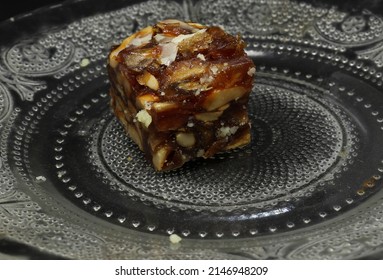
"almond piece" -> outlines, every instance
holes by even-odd
[[[132,88],[131,85],[128,80],[124,77],[122,73],[117,73],[116,75],[118,83],[118,84],[123,86],[123,88],[124,92],[122,93],[123,95],[128,94],[129,96],[132,92]],[[119,90],[121,93],[120,89]]]
[[[171,66],[166,69],[166,73],[167,77],[165,85],[168,85],[176,83],[178,84],[184,82],[193,81],[191,80],[196,80],[206,72],[207,66],[203,64],[201,66],[199,58],[198,59],[190,60],[178,62],[173,63]]]
[[[157,102],[159,103],[154,103],[152,106],[156,112],[161,112],[169,110],[178,108],[178,105],[176,103],[172,102]]]
[[[159,83],[155,76],[148,72],[149,71],[144,71],[143,74],[142,74],[136,78],[138,82],[140,85],[144,85],[156,91],[159,89]]]
[[[225,150],[229,150],[245,146],[245,145],[249,144],[251,140],[251,136],[250,132],[248,132],[244,134],[239,138],[235,139],[228,144],[225,148]]]
[[[206,122],[214,121],[216,120],[222,115],[223,111],[216,111],[218,112],[214,112],[200,113],[196,114],[195,117],[198,120]]]
[[[127,124],[126,129],[127,127],[127,131],[132,140],[139,146],[140,150],[143,150],[143,147],[140,135],[139,134],[135,127],[133,125]]]
[[[222,106],[217,109],[219,111],[223,111],[227,109],[230,105],[231,104],[226,104]]]
[[[166,159],[170,152],[170,148],[169,150],[167,147],[163,147],[154,152],[154,154],[152,160],[154,166],[157,171],[162,170],[164,164]]]
[[[238,87],[234,87],[226,89],[213,91],[205,100],[203,103],[203,108],[204,108],[209,111],[211,111],[216,109],[234,100],[241,98],[247,92],[245,88],[240,86],[236,86]]]
[[[196,141],[195,137],[193,133],[181,132],[180,132],[176,134],[176,141],[180,146],[185,147],[190,147],[194,146],[194,145]]]
[[[146,94],[144,95],[138,96],[136,100],[137,107],[141,108],[139,109],[143,109],[147,108],[147,104],[152,103],[153,103],[159,100],[160,99],[156,96],[152,94]]]

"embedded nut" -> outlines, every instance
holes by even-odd
[[[185,147],[191,147],[195,144],[196,140],[194,135],[193,133],[179,132],[176,136],[176,141],[180,146]]]
[[[161,112],[173,109],[178,108],[178,105],[176,103],[172,102],[158,102],[160,103],[155,103],[151,106],[153,107],[155,111],[160,112]]]
[[[178,88],[189,91],[195,91],[194,93],[195,95],[199,95],[201,92],[210,90],[213,87],[210,87],[210,84],[201,84],[200,82],[196,82],[195,81],[191,82],[187,82],[181,83],[178,85]]]
[[[115,109],[117,110],[119,115],[123,115],[126,120],[130,122],[131,120],[132,122],[132,116],[134,116],[137,112],[134,107],[130,105],[130,103],[129,102],[127,107],[126,107],[121,98],[117,96],[116,95],[114,99],[115,105]],[[122,118],[121,116],[120,119]]]
[[[145,72],[141,75],[137,77],[137,80],[140,85],[144,85],[156,91],[159,89],[159,83],[155,76],[150,73],[146,71],[143,71]]]
[[[234,100],[241,98],[247,91],[244,87],[238,86],[239,87],[234,87],[226,89],[214,91],[207,97],[203,104],[203,106],[206,110],[211,111],[216,109]]]
[[[160,99],[158,97],[152,94],[146,94],[137,97],[137,102],[136,100],[137,105],[140,109],[144,109],[147,108],[147,104],[149,104],[155,102]]]
[[[160,145],[166,142],[167,138],[168,139],[166,134],[149,134],[148,136],[148,140],[149,146],[151,150],[152,151],[153,151]]]
[[[208,48],[212,41],[212,37],[208,32],[204,32],[207,30],[205,29],[200,29],[200,30],[193,34],[193,36],[190,36],[181,41],[178,45],[179,51],[183,51],[188,50],[194,52],[202,51],[203,50],[208,49]]]
[[[225,150],[229,150],[237,148],[242,147],[250,143],[251,139],[251,135],[249,131],[248,132],[243,134],[241,137],[237,138],[236,138],[228,144],[225,148]]]
[[[207,66],[203,64],[201,65],[200,66],[199,60],[188,60],[186,61],[176,62],[171,65],[171,66],[167,68],[166,72],[167,76],[167,80],[166,85],[176,83],[178,84],[184,81],[189,81],[195,79],[200,76],[204,74],[206,72]]]
[[[216,111],[218,112],[214,112],[200,113],[196,114],[195,117],[198,120],[206,122],[214,121],[216,120],[222,115],[223,111]]]
[[[226,104],[216,109],[219,111],[223,111],[227,109],[230,105],[228,104]]]
[[[201,29],[207,27],[203,25],[198,23],[192,22],[188,22],[188,26],[189,25],[196,28]]]
[[[180,83],[178,86],[178,88],[189,91],[196,90],[197,90],[201,88],[201,84],[197,82],[183,82],[185,83]]]
[[[136,129],[133,125],[127,124],[126,129],[127,127],[127,131],[132,140],[139,146],[140,150],[143,150],[143,147],[140,135],[139,135],[137,130]]]
[[[154,166],[156,169],[157,170],[162,170],[163,166],[170,151],[168,148],[164,147],[161,148],[155,152],[154,153],[152,161]]]
[[[124,55],[124,62],[127,67],[137,72],[141,72],[147,68],[153,61],[155,58],[150,50],[146,49],[139,49],[141,50],[136,50]]]
[[[122,87],[124,91],[122,94],[130,94],[132,93],[132,89],[131,85],[128,80],[124,77],[122,73],[117,73],[116,75],[118,83],[118,85],[122,85]],[[121,88],[118,90],[121,92]]]

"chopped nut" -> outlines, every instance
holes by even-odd
[[[222,115],[223,111],[219,111],[217,112],[213,112],[199,113],[195,115],[195,118],[198,120],[206,122],[214,121],[216,120]]]
[[[126,125],[127,131],[132,140],[138,145],[141,150],[143,150],[143,146],[140,135],[139,134],[137,130],[133,125],[128,124]]]
[[[136,115],[137,120],[143,124],[146,128],[148,128],[152,121],[152,118],[150,114],[144,109],[142,110],[140,110]]]
[[[174,244],[179,243],[182,239],[179,235],[175,234],[171,234],[169,237],[170,242]]]
[[[253,76],[254,75],[256,70],[255,67],[251,67],[248,71],[247,73],[249,76]]]
[[[219,70],[217,66],[213,65],[210,69],[214,75],[218,73]]]
[[[170,151],[168,148],[164,147],[162,147],[154,153],[152,161],[154,166],[157,170],[162,170],[164,164],[167,157],[170,152]]]
[[[116,78],[117,76],[117,81],[118,81],[120,86],[121,85],[124,87],[120,90],[125,90],[126,92],[126,93],[130,94],[132,92],[132,88],[128,80],[124,77],[122,73],[117,73]]]
[[[192,26],[199,29],[205,28],[205,26],[201,24],[192,22],[189,22],[188,25]]]
[[[227,127],[221,127],[217,132],[217,137],[222,138],[228,137],[236,133],[239,127],[237,126],[229,127],[225,126]]]
[[[216,109],[236,99],[240,99],[247,91],[244,87],[237,86],[239,87],[234,87],[226,89],[213,91],[206,99],[203,104],[203,106],[206,110],[211,111]]]
[[[205,152],[203,149],[199,149],[197,152],[196,156],[199,157],[203,157]]]
[[[157,112],[161,112],[177,108],[179,106],[176,103],[172,102],[157,102],[159,103],[154,103],[152,106]]]
[[[147,34],[142,37],[137,37],[132,40],[130,44],[134,46],[139,46],[144,45],[149,43],[152,38],[152,35],[153,34],[149,33]]]
[[[137,80],[140,85],[145,85],[152,89],[156,91],[157,90],[159,89],[159,83],[155,76],[150,73],[146,71],[143,71],[145,72],[141,75],[137,77]]]
[[[228,150],[236,148],[242,147],[250,143],[251,140],[250,135],[252,134],[248,133],[244,133],[242,137],[233,139],[230,143],[229,142],[225,149]]]
[[[179,35],[176,37],[172,39],[172,42],[176,44],[178,44],[185,40],[189,39],[194,36],[198,35],[198,34],[206,32],[206,29],[201,29],[194,33],[185,35],[183,34]]]
[[[36,176],[36,180],[41,182],[45,182],[46,181],[46,177],[39,175],[41,176]]]
[[[176,138],[177,143],[181,146],[184,147],[190,147],[194,146],[194,145],[196,141],[195,137],[193,133],[189,133],[181,132],[179,133],[177,133]]]
[[[197,55],[197,59],[198,58],[203,61],[206,61],[206,59],[204,55],[200,53]]]
[[[182,61],[173,63],[166,71],[167,79],[166,85],[175,83],[179,84],[185,81],[186,82],[190,81],[193,78],[198,77],[205,73],[208,66],[204,65],[199,65],[197,60],[194,61]]]
[[[227,107],[228,109],[230,105],[228,104],[226,104],[216,109],[219,111],[223,111],[227,109]]]
[[[159,98],[156,96],[152,94],[146,94],[137,97],[137,102],[136,100],[137,106],[141,109],[147,109],[146,106],[148,103],[152,103],[156,102]]]
[[[192,34],[194,35],[183,39],[182,41],[178,43],[178,48],[180,52],[182,52],[186,50],[192,52],[200,52],[208,49],[209,45],[212,41],[212,37],[208,32],[204,32],[206,31],[206,29],[202,29]]]
[[[87,58],[83,58],[80,63],[81,68],[82,67],[85,67],[89,65],[90,64],[90,60]]]
[[[205,84],[210,84],[214,79],[214,77],[212,76],[204,76],[200,78],[200,82],[203,86]]]
[[[173,38],[174,37],[169,35],[163,34],[156,34],[154,37],[155,40],[160,43],[169,43]]]

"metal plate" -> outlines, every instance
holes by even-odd
[[[0,47],[0,234],[7,238],[61,258],[88,259],[212,259],[238,258],[273,259],[345,259],[366,258],[383,250],[382,195],[383,150],[380,144],[383,139],[383,18],[368,11],[350,14],[336,8],[291,1],[143,1],[135,3],[115,0],[113,4],[99,0],[66,2],[62,5],[39,10],[26,17],[10,20],[0,24],[0,36],[6,39]],[[250,101],[250,113],[252,124],[252,142],[246,148],[220,154],[209,160],[194,160],[175,172],[155,173],[139,150],[127,137],[109,108],[108,83],[106,72],[106,58],[111,46],[136,30],[163,19],[165,14],[167,18],[188,19],[210,25],[221,25],[232,34],[241,33],[247,44],[247,51],[257,66],[256,81]],[[174,233],[182,237],[181,243],[171,244],[168,236]]]

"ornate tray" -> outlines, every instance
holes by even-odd
[[[67,1],[60,5],[41,9],[27,15],[0,23],[0,237],[35,249],[58,258],[81,259],[352,259],[378,257],[383,249],[383,197],[382,193],[383,151],[383,18],[369,11],[349,12],[335,7],[281,0],[131,1]],[[157,173],[145,162],[142,154],[125,135],[109,108],[108,83],[105,66],[109,48],[134,31],[165,17],[191,20],[210,25],[221,25],[232,34],[241,33],[247,44],[247,51],[257,65],[256,82],[251,100],[251,112],[253,139],[250,146],[206,160],[196,160],[173,172]],[[179,244],[170,243],[168,236],[174,233],[183,238]]]

